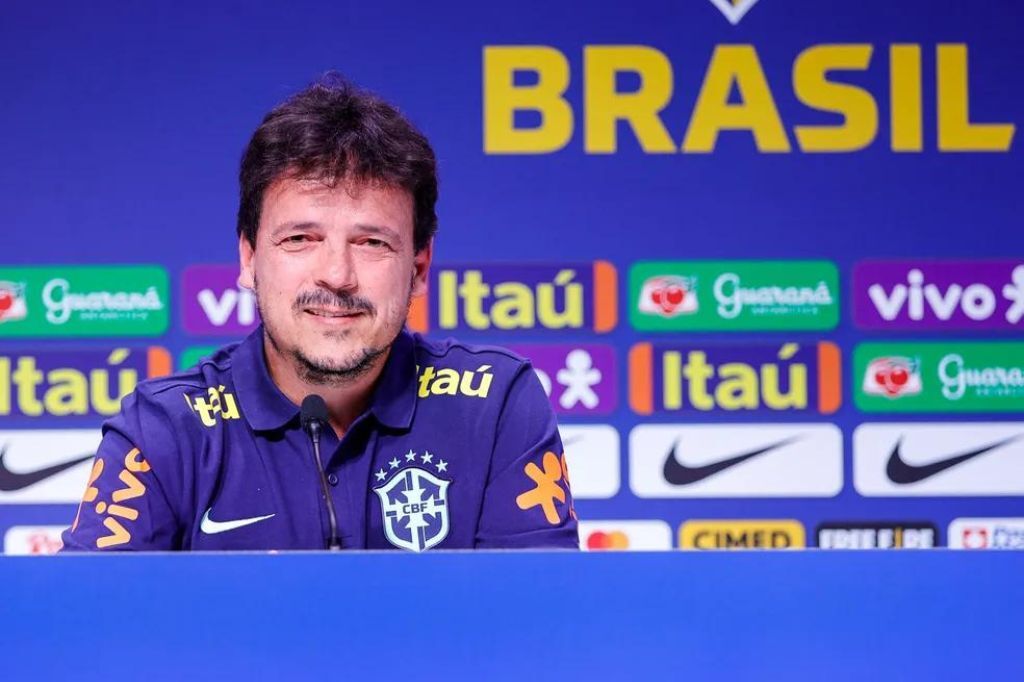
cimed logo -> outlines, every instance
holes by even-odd
[[[389,542],[396,547],[420,553],[439,544],[447,537],[449,530],[449,509],[447,491],[451,481],[442,479],[427,469],[415,464],[433,465],[439,474],[447,472],[448,463],[442,459],[427,451],[421,455],[411,450],[404,457],[403,463],[396,456],[388,463],[389,471],[382,468],[375,473],[376,481],[387,481],[374,489],[380,501],[385,534]],[[400,469],[401,464],[410,465]],[[394,472],[388,481],[389,472]]]

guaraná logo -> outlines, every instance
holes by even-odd
[[[641,331],[739,331],[762,330],[828,330],[838,325],[838,270],[830,261],[659,261],[637,263],[629,270],[632,306],[630,315],[632,326]]]
[[[154,336],[162,334],[168,326],[168,276],[163,268],[147,266],[69,266],[55,267],[0,268],[0,277],[7,286],[0,285],[0,307],[6,305],[9,311],[4,324],[0,324],[0,336],[36,337],[57,336]]]
[[[923,343],[867,343],[858,345],[854,354],[854,373],[864,379],[854,397],[857,407],[868,412],[1012,412],[1024,410],[1024,343],[998,342],[965,342],[947,343],[927,342]]]

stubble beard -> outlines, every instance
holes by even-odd
[[[378,347],[367,346],[355,352],[353,356],[346,359],[340,359],[332,357],[311,357],[297,346],[286,348],[279,341],[279,336],[264,312],[258,282],[254,277],[254,289],[257,307],[263,322],[265,334],[278,354],[290,360],[299,378],[305,383],[318,386],[338,387],[352,383],[372,370],[378,359],[388,351],[405,323],[407,317],[399,312],[400,319],[395,320],[394,333],[386,344]],[[328,338],[341,340],[350,335],[350,331],[345,330],[338,332],[328,333]],[[407,310],[411,294],[411,286],[405,304],[396,309],[400,311]],[[376,310],[371,305],[366,314],[376,315]]]

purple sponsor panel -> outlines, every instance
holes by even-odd
[[[925,260],[885,261],[868,261],[856,263],[853,275],[853,294],[854,318],[857,326],[866,329],[893,330],[977,330],[992,331],[1024,329],[1024,260],[929,261]]]
[[[604,415],[612,413],[617,408],[618,381],[615,352],[612,347],[599,344],[516,344],[507,346],[510,350],[530,359],[549,396],[556,413],[566,415]]]
[[[186,331],[197,335],[242,337],[254,329],[260,322],[254,293],[237,285],[239,270],[238,265],[220,265],[192,265],[184,271],[182,279],[182,321]]]
[[[13,426],[33,423],[37,420],[51,418],[73,419],[80,418],[95,420],[113,416],[119,412],[121,398],[131,392],[140,380],[171,373],[171,357],[165,348],[153,347],[123,347],[100,349],[37,350],[25,348],[0,350],[0,423]]]
[[[754,411],[806,411],[830,413],[837,409],[839,362],[838,351],[832,343],[793,343],[740,345],[736,344],[653,344],[654,411],[665,413],[725,413],[742,414]],[[822,385],[829,385],[823,394]]]
[[[474,265],[434,265],[430,293],[430,329],[448,332],[495,332],[592,330],[595,326],[595,268],[593,263],[549,265],[486,264]]]

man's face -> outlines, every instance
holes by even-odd
[[[255,250],[243,236],[240,240],[241,286],[254,289],[265,328],[271,343],[266,350],[288,360],[304,380],[314,383],[338,383],[362,374],[387,350],[406,320],[410,297],[424,293],[432,246],[415,253],[413,243],[413,200],[406,190],[367,184],[340,183],[333,189],[316,180],[288,178],[274,182],[265,192]]]

